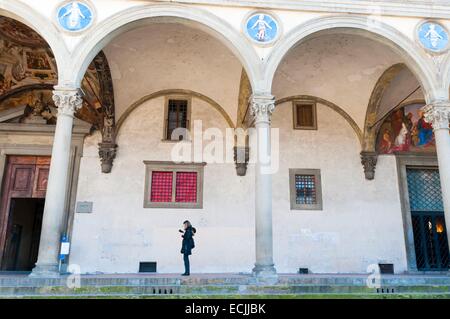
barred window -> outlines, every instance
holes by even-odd
[[[322,210],[321,180],[320,175],[320,170],[314,169],[289,169],[290,179],[290,187],[291,209],[300,210]]]
[[[203,170],[205,163],[177,164],[172,162],[144,161],[146,167],[146,171],[144,207],[149,208],[202,208]]]
[[[298,129],[313,130],[317,129],[316,103],[313,101],[306,101],[300,100],[302,101],[293,101],[293,122],[294,129]]]
[[[296,204],[317,204],[316,197],[316,184],[314,175],[302,175],[296,174],[295,177],[296,199]]]
[[[168,98],[166,102],[166,112],[165,135],[164,139],[169,140],[176,140],[174,141],[183,140],[186,136],[176,134],[176,136],[173,134],[175,130],[180,128],[189,129],[190,106],[190,102],[188,99],[180,98]]]

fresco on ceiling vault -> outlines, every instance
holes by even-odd
[[[424,105],[422,104],[412,104],[393,111],[384,121],[384,122],[380,128],[377,140],[377,151],[381,154],[391,154],[397,152],[412,152],[435,151],[435,143],[432,125],[424,120],[424,115],[421,109]]]
[[[50,117],[48,110],[54,108],[51,89],[53,85],[57,85],[57,72],[55,59],[47,43],[41,38],[39,34],[20,22],[4,17],[0,17],[0,112],[26,106],[26,115],[42,116],[49,124],[54,121],[53,115],[56,113],[54,109]],[[75,114],[78,118],[90,123],[98,128],[103,125],[101,97],[101,89],[100,80],[96,65],[93,61],[89,66],[82,82],[84,106]],[[42,109],[41,104],[45,107],[45,113]]]
[[[45,41],[39,34],[35,32],[27,26],[15,20],[5,17],[0,17],[0,34],[2,37],[21,45],[29,47],[43,47],[47,45]]]
[[[47,83],[53,85],[57,83],[57,75],[55,61],[50,51],[45,48],[28,48],[0,37],[0,95],[8,91],[22,86]]]

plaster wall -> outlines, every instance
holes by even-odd
[[[254,182],[253,172],[250,168],[246,177],[237,177],[233,163],[223,164],[207,163],[204,169],[203,209],[165,209],[143,208],[144,184],[145,171],[144,160],[171,160],[170,156],[173,143],[161,141],[163,129],[164,96],[146,102],[132,112],[123,125],[118,135],[119,150],[111,174],[102,174],[98,166],[97,144],[99,136],[95,135],[86,139],[84,154],[81,163],[77,201],[94,201],[93,214],[75,214],[72,243],[71,263],[79,264],[83,272],[138,272],[139,261],[157,261],[159,272],[182,272],[182,256],[180,252],[181,242],[178,230],[184,220],[189,219],[198,230],[195,238],[196,247],[191,261],[193,272],[232,272],[251,270],[254,259],[254,196],[252,191]],[[224,131],[227,125],[220,113],[204,102],[195,98],[192,101],[192,119],[202,119],[204,128],[214,127]],[[209,144],[205,141],[204,146]]]
[[[354,35],[334,34],[319,36],[311,39],[291,50],[281,63],[275,75],[273,83],[273,93],[278,99],[301,94],[320,97],[338,105],[353,118],[360,128],[363,128],[369,99],[377,81],[386,69],[393,65],[402,61],[398,55],[387,48],[372,40]],[[410,84],[406,80],[400,84],[405,87],[400,93],[408,91]],[[396,104],[406,96],[402,96],[394,100]]]
[[[292,121],[292,104],[288,102],[278,105],[273,117],[273,126],[280,129],[280,169],[273,179],[274,256],[277,269],[282,272],[297,272],[300,267],[308,268],[315,273],[327,273],[366,272],[369,265],[381,262],[394,263],[396,272],[406,271],[406,260],[401,211],[395,160],[394,156],[380,156],[376,169],[376,178],[371,181],[365,180],[359,156],[360,148],[357,136],[346,120],[325,105],[317,104],[318,130],[293,130],[291,125]],[[289,168],[308,168],[321,170],[323,206],[323,211],[290,210],[289,187]]]
[[[189,219],[198,229],[192,263],[193,272],[249,272],[254,265],[254,172],[251,164],[245,177],[236,176],[234,165],[209,163],[205,166],[204,187],[204,208],[199,210],[167,209],[143,209],[145,160],[169,160],[172,143],[162,142],[164,97],[144,102],[124,123],[118,137],[120,149],[111,174],[101,174],[98,165],[97,145],[99,135],[86,138],[80,172],[77,201],[94,201],[93,214],[75,214],[70,262],[81,266],[82,272],[132,273],[138,271],[139,261],[158,261],[158,272],[179,273],[182,269],[178,228],[182,220]],[[318,131],[292,131],[292,112],[290,102],[279,105],[273,116],[273,126],[280,129],[280,169],[273,177],[274,258],[278,272],[296,272],[299,267],[308,267],[314,272],[365,272],[370,263],[393,262],[398,273],[406,269],[406,261],[395,157],[380,156],[375,181],[365,181],[359,158],[360,147],[354,131],[342,117],[324,105],[318,105]],[[318,168],[322,171],[323,211],[291,211],[289,204],[288,168]],[[225,129],[226,123],[212,106],[193,98],[192,118],[202,119],[204,128],[211,127]]]
[[[200,31],[176,24],[156,24],[134,30],[120,36],[104,49],[110,66],[113,80],[116,109],[116,117],[119,118],[133,102],[148,94],[167,89],[178,89],[191,90],[206,95],[219,103],[234,121],[237,113],[237,106],[239,83],[242,70],[242,66],[238,59],[222,44],[214,38]]]
[[[118,152],[111,174],[100,173],[97,143],[101,140],[99,134],[86,138],[81,162],[77,201],[93,201],[93,214],[75,214],[70,262],[81,266],[81,272],[137,273],[140,261],[156,261],[160,273],[182,272],[179,235],[177,230],[185,219],[191,220],[198,230],[192,264],[193,272],[249,272],[254,262],[254,172],[251,164],[245,177],[238,177],[233,164],[208,163],[205,167],[203,209],[197,210],[143,208],[145,169],[144,160],[170,161],[173,143],[162,141],[164,120],[164,96],[144,102],[129,114],[117,134]],[[274,259],[278,272],[296,272],[299,267],[308,267],[314,272],[365,272],[370,264],[381,262],[394,263],[397,273],[406,270],[405,248],[395,158],[390,156],[380,156],[376,171],[376,178],[372,181],[365,180],[359,154],[361,150],[357,136],[346,120],[325,105],[318,104],[318,131],[292,130],[292,106],[289,102],[278,105],[271,125],[280,132],[280,170],[273,175]],[[115,40],[105,50],[111,64],[118,115],[123,115],[127,106],[147,94],[164,89],[187,89],[203,93],[219,103],[235,119],[241,65],[220,43],[197,31],[181,29],[179,25],[165,25],[163,33],[159,24],[147,28],[134,31]],[[321,97],[341,106],[362,127],[371,91],[380,75],[390,66],[401,61],[395,54],[377,43],[364,38],[346,35],[330,35],[312,39],[291,51],[278,72],[273,86],[277,98],[303,94]],[[291,211],[289,203],[289,168],[314,168],[322,170],[323,211]],[[217,128],[223,132],[228,125],[221,114],[207,103],[193,97],[191,121],[202,120],[203,128]],[[143,36],[152,40],[142,41]]]

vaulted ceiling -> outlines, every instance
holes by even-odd
[[[54,124],[56,112],[52,99],[52,87],[58,83],[58,77],[57,68],[54,57],[50,48],[44,39],[36,32],[18,21],[5,17],[0,16],[0,113],[17,109],[24,109],[24,115],[12,121],[26,122],[28,116],[41,116],[49,124]],[[112,84],[108,63],[104,54],[100,52],[92,62],[89,67],[82,82],[82,87],[84,103],[82,108],[77,112],[76,117],[91,124],[94,129],[102,129],[106,117],[114,117],[114,106]]]

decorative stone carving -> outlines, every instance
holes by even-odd
[[[234,158],[237,176],[245,176],[246,174],[249,158],[249,147],[247,146],[235,146],[234,149]]]
[[[56,119],[52,113],[50,108],[48,104],[44,103],[44,95],[42,92],[35,100],[33,103],[27,104],[24,110],[24,114],[19,118],[19,123],[34,124],[54,124],[56,121]]]
[[[115,111],[113,87],[111,75],[108,63],[106,57],[102,51],[95,57],[93,62],[96,68],[98,77],[99,79],[101,95],[100,100],[102,104],[104,114],[103,119],[103,124],[101,127],[102,137],[102,141],[99,145],[99,155],[101,162],[101,168],[103,173],[110,173],[113,165],[113,161],[115,158],[117,150],[117,145],[115,142],[116,135],[115,128]]]
[[[254,118],[256,123],[263,122],[270,123],[270,118],[275,108],[275,102],[274,97],[270,95],[262,96],[255,96],[255,95],[251,97],[251,114]]]
[[[363,166],[364,170],[365,178],[368,180],[373,180],[375,175],[375,166],[376,168],[378,154],[375,152],[362,151],[360,154],[361,156],[361,162]]]
[[[113,160],[115,159],[116,155],[117,144],[113,143],[105,143],[101,142],[100,144],[99,142],[99,157],[100,155],[102,173],[110,173],[113,165]]]
[[[79,90],[57,90],[59,89],[53,91],[53,100],[55,105],[58,109],[58,116],[62,115],[73,116],[76,111],[81,108],[83,104],[83,100],[81,94]]]
[[[93,22],[94,18],[94,13],[92,8],[86,3],[79,1],[72,1],[63,3],[57,10],[57,20],[59,25],[63,30],[71,32],[79,32],[84,30],[91,26]]]
[[[421,108],[424,112],[425,121],[432,124],[434,130],[444,129],[449,130],[450,112],[450,101],[438,101]]]
[[[447,29],[442,25],[434,21],[425,21],[419,25],[417,29],[417,38],[419,43],[427,50],[432,53],[441,53],[445,52],[448,48],[449,44],[449,35]]]
[[[250,13],[252,14],[246,18],[244,31],[246,35],[255,43],[259,45],[266,45],[274,43],[279,37],[281,33],[280,30],[280,25],[276,18],[271,14],[266,12],[262,12],[261,11]]]

